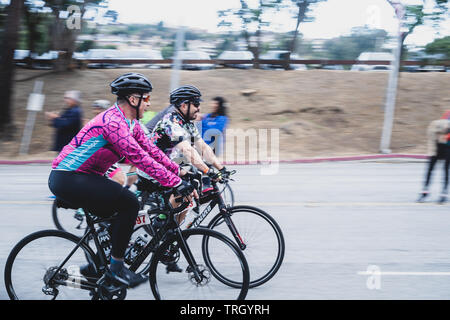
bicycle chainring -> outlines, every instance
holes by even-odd
[[[56,267],[52,267],[48,268],[45,274],[43,279],[46,286],[49,287],[53,287],[55,288],[59,286],[58,284],[50,284],[50,280],[58,269],[58,267],[54,266]],[[68,280],[69,276],[68,271],[64,268],[62,268],[57,275],[54,276],[53,281],[60,280],[58,281],[63,281]]]
[[[177,263],[180,257],[180,254],[179,249],[177,245],[171,244],[168,249],[161,258],[160,261],[162,264],[167,265],[171,263]]]
[[[97,294],[93,294],[93,300],[98,300],[96,299],[105,300],[124,300],[126,296],[127,292],[126,288],[122,286],[118,287],[113,284],[108,280],[104,277],[97,282],[98,286]]]

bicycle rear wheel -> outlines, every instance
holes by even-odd
[[[56,230],[45,230],[31,234],[20,241],[10,253],[6,262],[4,275],[6,290],[11,300],[51,300],[55,299],[74,300],[92,299],[92,290],[86,289],[86,279],[80,275],[79,267],[86,264],[88,259],[95,264],[94,252],[83,243],[62,267],[54,278],[55,282],[49,281],[56,272],[58,268],[74,249],[79,240],[76,236],[69,233]]]
[[[228,209],[229,219],[227,224],[221,213],[212,218],[207,228],[220,232],[233,239],[238,238],[238,246],[245,245],[242,249],[250,268],[250,289],[259,286],[270,280],[278,271],[284,258],[285,246],[284,238],[281,229],[274,219],[267,213],[259,208],[248,206],[237,206]],[[233,287],[240,286],[240,281],[229,277],[218,272],[219,279],[228,285]],[[236,231],[235,235],[231,232],[228,223],[232,224]],[[209,253],[208,243],[205,243],[205,250]]]
[[[235,201],[234,194],[232,190],[230,185],[227,182],[222,189],[221,192],[222,199],[224,200],[226,206],[234,206]]]
[[[202,228],[185,230],[181,232],[184,241],[187,245],[189,252],[195,260],[195,266],[190,265],[186,253],[183,249],[177,235],[163,242],[153,257],[150,266],[150,284],[154,297],[158,300],[162,299],[175,300],[241,300],[245,298],[248,291],[249,277],[248,265],[243,254],[232,241],[220,233]],[[239,279],[241,285],[236,288],[229,287],[217,279],[217,271],[235,279]],[[181,273],[175,272],[168,273],[166,268],[169,262],[176,262],[183,271]],[[207,238],[209,245],[208,259],[205,259],[202,243]],[[210,267],[213,260],[215,269]]]
[[[52,215],[53,221],[57,229],[61,231],[65,231],[73,234],[80,238],[84,235],[87,227],[86,218],[83,209],[68,209],[56,206],[57,200],[54,200],[52,208]]]

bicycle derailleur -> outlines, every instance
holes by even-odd
[[[55,284],[55,281],[64,281],[68,280],[69,276],[69,275],[66,269],[60,269],[60,271],[55,276],[55,274],[58,269],[58,267],[52,267],[48,268],[43,278],[45,285],[42,289],[42,291],[45,295],[49,295],[54,297],[52,298],[55,299],[59,293],[59,290],[56,288],[60,285],[59,284]],[[52,280],[51,282],[50,284],[50,280]]]

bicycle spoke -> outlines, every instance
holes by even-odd
[[[220,216],[215,217],[210,225],[211,228],[233,238],[240,237],[245,245],[243,248],[243,252],[250,267],[250,272],[251,278],[250,287],[254,287],[268,281],[276,273],[282,262],[284,255],[284,241],[280,230],[271,219],[269,219],[267,213],[262,213],[256,209],[251,208],[249,209],[235,207],[231,209],[231,214],[230,218],[237,234],[233,235],[229,227],[226,223],[222,223],[223,218]],[[230,281],[229,285],[234,285],[238,282],[234,279],[224,276],[224,281]]]
[[[243,266],[237,253],[239,251],[236,247],[232,248],[229,244],[216,237],[207,237],[211,249],[206,258],[202,248],[202,244],[205,237],[201,230],[194,230],[188,230],[194,232],[200,232],[197,234],[191,234],[186,240],[192,254],[196,262],[196,266],[190,266],[183,253],[176,262],[183,272],[173,272],[167,273],[167,261],[170,261],[169,257],[159,257],[159,262],[153,266],[153,276],[157,284],[157,289],[161,299],[178,300],[200,300],[205,299],[224,300],[233,300],[240,296],[243,287],[236,288],[232,288],[223,283],[215,277],[217,267],[220,271],[243,282],[248,282],[243,268],[246,264]],[[193,268],[195,268],[200,277],[196,277]]]
[[[65,238],[56,236],[44,236],[35,239],[27,243],[17,254],[11,266],[11,286],[17,299],[39,300],[58,299],[70,300],[91,299],[90,291],[80,289],[81,280],[84,279],[79,272],[79,267],[87,263],[85,254],[83,249],[79,248],[55,276],[55,272],[68,255],[75,247],[76,243]]]

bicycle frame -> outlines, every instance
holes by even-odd
[[[188,229],[193,227],[195,228],[199,227],[213,209],[214,207],[218,205],[220,214],[229,228],[233,236],[241,250],[245,250],[246,246],[236,227],[230,217],[231,216],[227,207],[217,186],[217,182],[212,181],[214,191],[212,194],[205,197],[199,200],[199,204],[203,204],[209,202],[208,206],[204,209],[202,213],[195,217]]]
[[[82,279],[81,278],[79,283],[73,284],[71,282],[56,280],[54,279],[58,274],[66,263],[92,234],[97,251],[97,255],[99,259],[99,268],[100,274],[103,274],[108,264],[107,259],[98,237],[98,233],[93,225],[105,222],[111,222],[115,217],[101,218],[93,218],[88,211],[84,209],[87,223],[88,226],[87,231],[75,247],[58,267],[54,273],[48,281],[48,284],[52,285],[53,284],[69,286],[87,290],[93,290],[97,289],[98,285]],[[175,215],[172,211],[173,208],[169,207],[170,214],[167,222],[154,236],[144,249],[138,256],[132,264],[129,269],[134,272],[138,269],[150,253],[155,251],[159,247],[159,243],[163,240],[165,236],[175,233],[176,240],[190,266],[195,266],[196,262],[187,244],[182,236],[181,231],[175,219]],[[196,268],[193,268],[195,277],[198,278],[200,277]],[[168,202],[168,197],[163,198],[167,204]],[[142,225],[135,230],[143,227]]]
[[[196,264],[195,260],[181,233],[179,226],[175,219],[175,215],[171,213],[166,224],[161,227],[154,235],[151,240],[146,246],[143,250],[136,258],[134,262],[130,265],[129,269],[134,272],[138,269],[151,252],[155,252],[159,245],[166,235],[170,235],[174,233],[177,241],[181,249],[184,254],[189,265],[195,266]],[[165,198],[165,201],[169,200]]]
[[[71,258],[78,248],[80,248],[85,241],[92,235],[93,235],[94,242],[97,250],[97,255],[100,259],[99,264],[99,270],[102,274],[105,270],[107,265],[107,259],[99,240],[97,231],[95,229],[94,224],[111,221],[115,218],[113,217],[93,219],[88,215],[90,214],[85,214],[86,219],[88,226],[87,231],[75,247],[58,267],[52,276],[48,281],[48,285],[49,284],[55,283],[59,285],[63,285],[88,290],[95,290],[97,286],[88,281],[81,279],[79,283],[72,285],[72,283],[67,283],[66,281],[62,281],[54,280],[55,277],[60,271],[69,259]],[[85,213],[89,212],[85,209],[84,209]],[[94,256],[93,252],[89,252]]]

